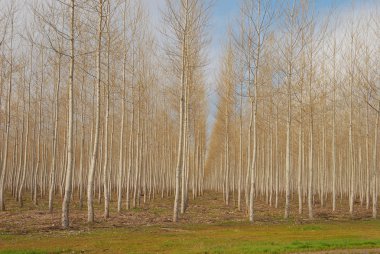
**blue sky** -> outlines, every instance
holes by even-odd
[[[223,37],[225,37],[228,25],[232,22],[238,17],[241,0],[215,0],[215,3],[213,7],[211,24],[213,41],[213,46],[218,47],[220,43],[223,41]],[[316,8],[319,13],[323,13],[332,6],[336,6],[338,8],[344,8],[351,5],[352,0],[315,0],[315,4]],[[356,1],[359,2],[355,5],[360,5],[360,2],[364,1]]]
[[[238,17],[241,0],[215,0],[212,12],[211,24],[210,25],[212,41],[210,46],[209,55],[210,61],[209,72],[210,76],[208,78],[210,89],[209,88],[210,108],[210,116],[209,123],[213,121],[217,99],[215,90],[216,84],[216,78],[219,67],[219,60],[221,56],[223,45],[226,41],[226,36],[229,23],[233,25]],[[334,7],[340,10],[350,7],[352,3],[352,0],[315,0],[315,4],[316,10],[321,16],[333,7]],[[357,0],[356,5],[361,5],[362,1]]]
[[[209,107],[210,112],[208,122],[210,128],[214,120],[216,109],[216,105],[218,98],[216,91],[217,76],[220,62],[219,60],[221,56],[224,43],[226,43],[226,38],[228,26],[230,24],[236,24],[236,20],[239,16],[240,3],[244,0],[214,0],[214,4],[211,13],[210,28],[209,26],[211,42],[207,50],[209,61],[206,73],[207,86],[208,98],[210,104]],[[371,2],[375,2],[380,0],[314,0],[317,14],[317,16],[325,16],[332,6],[336,8],[338,13],[343,13],[351,8],[353,2],[356,10],[365,8],[366,4],[364,2],[371,4]],[[149,8],[154,20],[158,21],[161,19],[159,10],[165,10],[165,0],[143,0]],[[159,27],[160,22],[153,22]]]
[[[229,23],[238,17],[241,0],[216,0],[213,7],[211,24],[213,32],[213,36],[219,37],[225,34]],[[341,8],[349,7],[353,0],[315,0],[315,5],[318,12],[321,13],[325,12],[328,9],[333,6],[335,6],[340,9]],[[356,5],[359,6],[363,1],[356,1]],[[215,44],[221,40],[215,40]]]
[[[218,73],[220,60],[218,61],[221,57],[223,46],[226,41],[227,29],[230,24],[234,24],[239,16],[239,11],[241,0],[215,0],[212,11],[212,15],[210,23],[210,27],[212,40],[209,51],[209,61],[210,65],[208,66],[209,70],[207,79],[209,83],[209,87],[208,92],[210,104],[210,114],[209,123],[210,125],[213,121],[217,100],[217,95],[215,90],[216,86],[216,78]],[[315,4],[319,12],[323,12],[334,4],[334,3],[339,6],[350,4],[351,0],[316,0]]]

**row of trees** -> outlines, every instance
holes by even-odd
[[[27,191],[36,206],[41,199],[48,199],[50,213],[54,210],[54,199],[62,200],[62,227],[69,227],[69,208],[73,199],[81,209],[87,199],[88,223],[95,220],[93,204],[95,198],[104,203],[104,217],[108,219],[111,199],[116,199],[118,212],[138,206],[157,197],[173,196],[173,222],[186,211],[190,192],[194,199],[208,189],[223,192],[226,205],[230,205],[231,195],[237,194],[237,208],[246,210],[250,221],[254,221],[254,200],[263,196],[271,206],[279,207],[279,199],[285,196],[285,218],[289,218],[292,194],[297,194],[300,214],[306,202],[310,219],[317,201],[323,206],[330,201],[335,212],[337,198],[347,198],[351,214],[358,198],[369,208],[371,203],[376,218],[378,186],[378,132],[380,103],[379,92],[379,47],[374,41],[379,38],[379,21],[375,8],[365,16],[345,18],[340,24],[334,19],[318,19],[312,2],[301,0],[278,1],[270,0],[242,0],[240,18],[232,24],[221,60],[217,91],[219,99],[213,131],[207,131],[208,108],[206,80],[208,37],[211,2],[201,0],[167,0],[162,17],[163,24],[157,34],[151,28],[151,21],[144,5],[138,0],[68,0],[64,1],[37,1],[23,9],[15,2],[8,3],[0,14],[0,211],[6,210],[6,198],[14,198],[22,206]],[[21,15],[27,18],[28,24],[21,23]]]
[[[354,7],[345,13],[332,12],[325,15],[326,19],[321,19],[312,1],[287,1],[279,10],[275,10],[275,1],[267,0],[245,1],[241,8],[241,18],[230,35],[221,64],[218,92],[219,96],[215,126],[212,134],[207,165],[207,187],[223,191],[226,204],[229,203],[231,188],[237,191],[237,207],[242,210],[242,193],[244,193],[250,221],[254,220],[254,197],[263,197],[268,204],[278,207],[280,196],[285,196],[284,218],[289,218],[292,193],[296,197],[300,215],[306,202],[308,210],[308,217],[312,219],[314,205],[324,206],[331,201],[332,211],[336,211],[337,199],[347,199],[350,213],[354,213],[354,204],[357,199],[368,208],[372,205],[373,218],[377,217],[378,175],[378,142],[380,89],[379,84],[379,44],[373,42],[379,40],[379,19],[375,9],[358,14]]]
[[[25,192],[29,191],[35,205],[39,200],[48,197],[50,213],[54,208],[54,201],[58,193],[62,200],[62,227],[68,227],[70,202],[75,199],[81,209],[87,197],[88,222],[94,222],[94,197],[104,204],[104,217],[108,219],[110,200],[115,193],[119,212],[155,198],[157,194],[162,197],[175,193],[177,202],[181,201],[181,212],[185,212],[190,187],[194,197],[203,192],[203,180],[206,145],[206,118],[207,113],[204,83],[204,57],[202,52],[206,42],[200,35],[208,17],[207,8],[199,1],[168,1],[165,13],[164,43],[159,43],[151,30],[147,13],[140,1],[111,1],[101,0],[91,1],[72,0],[68,1],[39,1],[22,11],[15,1],[5,9],[1,20],[2,32],[0,65],[1,105],[1,162],[0,197],[1,211],[5,210],[6,192],[12,194],[22,207]],[[21,24],[20,16],[27,11],[30,25]],[[186,28],[181,24],[184,10],[186,14]]]

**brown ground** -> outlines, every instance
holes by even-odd
[[[0,231],[9,233],[24,234],[31,232],[50,232],[60,230],[60,222],[61,214],[60,205],[61,200],[59,196],[56,197],[55,209],[52,215],[48,212],[47,197],[39,201],[39,205],[35,206],[31,203],[29,193],[25,193],[24,207],[20,208],[18,203],[8,194],[6,201],[6,212],[0,212]],[[116,209],[117,205],[115,199],[112,200],[111,205],[110,218],[106,220],[102,218],[102,205],[95,201],[95,207],[96,223],[90,228],[109,228],[142,226],[159,225],[165,227],[165,225],[171,225],[173,198],[158,198],[143,205],[143,196],[141,199],[141,206],[127,211],[124,209],[119,215]],[[233,205],[227,206],[223,204],[223,195],[210,192],[207,192],[203,197],[199,197],[195,200],[190,199],[187,212],[183,215],[181,215],[180,224],[217,224],[246,221],[245,211],[240,211]],[[339,199],[336,213],[332,213],[330,203],[325,207],[321,208],[317,203],[314,211],[316,221],[327,220],[335,221],[352,220],[359,220],[371,218],[371,210],[366,210],[358,201],[355,205],[355,211],[353,216],[350,216],[348,209],[348,202],[345,198],[342,203]],[[257,224],[272,224],[284,222],[283,217],[283,199],[279,204],[279,208],[277,209],[266,204],[265,200],[256,199],[255,204],[255,219]],[[72,203],[70,212],[71,226],[73,230],[88,230],[90,226],[86,223],[87,211],[85,205],[81,211],[78,207],[78,199],[75,197]],[[307,208],[305,205],[303,215],[298,215],[298,206],[295,198],[293,201],[292,211],[290,220],[297,224],[310,223],[307,217]],[[236,200],[231,200],[231,204],[234,204]]]

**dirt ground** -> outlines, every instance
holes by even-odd
[[[95,202],[95,218],[96,222],[92,225],[86,224],[87,212],[84,199],[84,207],[79,210],[77,197],[72,201],[70,211],[70,225],[72,230],[76,230],[85,231],[90,229],[103,228],[114,228],[158,225],[160,226],[171,225],[173,198],[169,197],[162,198],[156,197],[157,198],[143,204],[143,197],[141,197],[141,206],[127,210],[123,206],[123,211],[119,214],[116,209],[116,205],[115,194],[111,203],[110,218],[105,220],[102,216],[102,203]],[[32,232],[49,232],[61,230],[60,226],[61,212],[60,208],[61,204],[61,199],[59,196],[55,197],[54,211],[51,215],[48,210],[47,198],[40,199],[37,206],[33,205],[30,199],[30,195],[25,192],[24,205],[21,209],[19,205],[9,194],[6,200],[6,211],[0,213],[0,232],[19,234],[26,234]],[[247,221],[246,211],[238,211],[236,197],[231,200],[231,205],[227,206],[223,203],[223,195],[211,192],[206,192],[204,196],[194,199],[190,198],[188,207],[186,213],[180,216],[179,225],[190,224],[218,224]],[[371,218],[371,209],[368,210],[358,202],[355,204],[354,215],[350,215],[348,209],[348,203],[347,199],[337,201],[337,211],[333,214],[329,200],[324,208],[316,203],[314,209],[315,221],[330,221],[365,220]],[[284,199],[280,200],[279,205],[277,209],[267,204],[265,200],[256,199],[255,204],[255,224],[275,224],[284,222],[283,216],[284,210]],[[295,197],[292,201],[292,210],[290,220],[296,224],[312,223],[307,218],[307,207],[305,204],[302,216],[298,214],[298,206]],[[243,196],[242,201],[246,202]]]

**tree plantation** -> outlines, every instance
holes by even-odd
[[[60,213],[62,229],[74,227],[72,212],[81,211],[88,225],[133,211],[150,204],[150,209],[169,201],[167,220],[172,224],[184,222],[184,215],[196,211],[191,216],[203,216],[214,203],[238,213],[255,226],[259,201],[261,209],[279,211],[281,216],[272,216],[271,221],[304,218],[310,221],[325,219],[315,210],[323,208],[326,213],[361,219],[377,218],[380,183],[380,121],[380,1],[343,1],[293,0],[258,0],[222,1],[226,6],[233,6],[237,11],[226,23],[221,41],[214,42],[214,26],[216,1],[202,0],[56,0],[12,1],[2,0],[0,4],[0,217],[15,209],[22,215],[28,205],[46,214]],[[220,47],[220,54],[214,54],[214,43]]]

